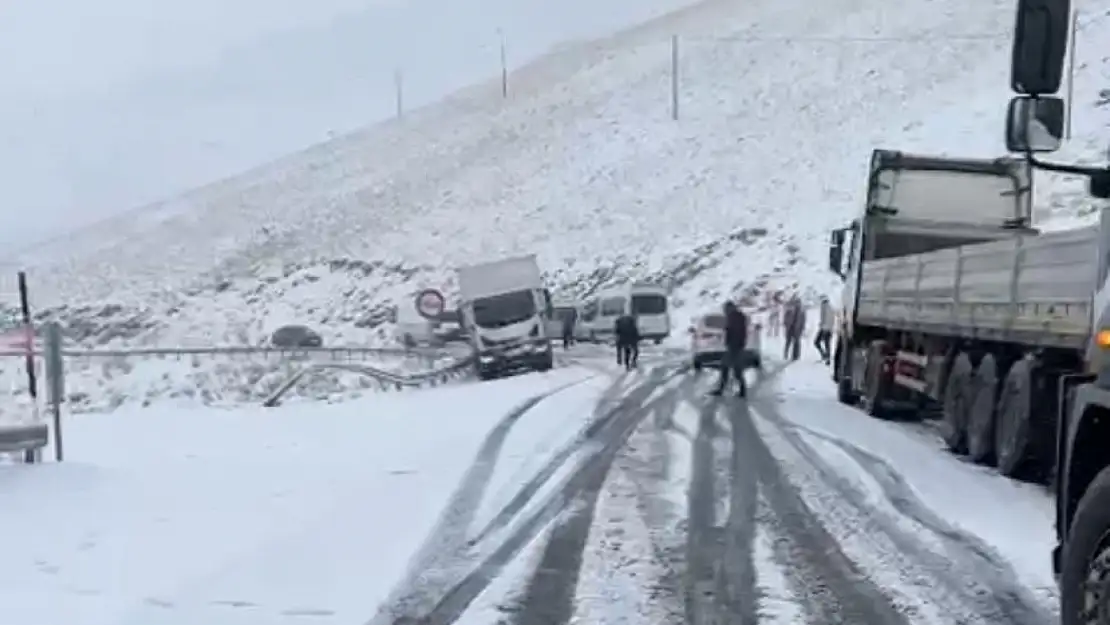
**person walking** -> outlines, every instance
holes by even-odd
[[[614,332],[616,340],[617,356],[618,365],[622,365],[628,370],[635,368],[638,360],[638,345],[641,338],[635,318],[629,314],[624,314],[617,318],[614,324]]]
[[[820,355],[821,361],[825,364],[829,364],[831,355],[830,350],[831,337],[835,326],[835,314],[828,297],[822,297],[820,302],[818,330],[815,337],[814,345]]]
[[[730,373],[736,378],[739,385],[738,397],[746,397],[747,387],[744,372],[747,356],[746,351],[748,335],[748,319],[737,307],[732,301],[724,303],[723,310],[726,319],[725,336],[725,345],[726,351],[721,360],[718,386],[710,393],[717,396],[722,395],[729,381]]]
[[[783,316],[783,331],[785,337],[783,359],[797,361],[800,357],[800,340],[805,331],[806,319],[806,313],[799,296],[795,293],[786,304]]]
[[[577,313],[576,309],[567,310],[562,318],[562,337],[564,350],[568,350],[570,345],[574,344],[574,330],[576,322]]]

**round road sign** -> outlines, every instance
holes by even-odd
[[[444,295],[437,290],[428,288],[423,290],[417,294],[415,302],[417,312],[425,318],[434,319],[443,313],[446,307],[446,301]]]

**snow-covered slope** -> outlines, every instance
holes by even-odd
[[[93,305],[107,328],[125,318],[136,328],[126,342],[161,343],[260,342],[271,329],[292,319],[321,327],[328,342],[367,344],[387,340],[385,310],[421,286],[452,288],[451,268],[459,263],[519,252],[537,252],[556,287],[573,295],[622,278],[655,279],[673,285],[677,320],[748,287],[797,283],[816,292],[833,288],[823,269],[826,232],[856,211],[870,149],[877,146],[968,156],[1000,155],[1013,1],[914,0],[893,5],[864,0],[828,2],[712,0],[604,40],[565,48],[514,73],[510,98],[502,100],[499,83],[482,84],[393,122],[386,122],[68,238],[24,256],[38,307]],[[1083,10],[1073,156],[1087,156],[1109,136],[1098,94],[1105,82],[1106,1],[1087,0]],[[1045,215],[1073,214],[1084,205],[1069,189],[1044,179]],[[678,121],[670,119],[670,39],[679,36],[681,108]],[[89,332],[82,340],[102,343],[107,333]]]
[[[564,0],[555,5],[545,0],[487,0],[465,3],[441,0],[198,0],[167,6],[136,0],[106,0],[93,4],[69,0],[6,3],[0,11],[0,52],[8,60],[0,66],[0,167],[5,173],[4,196],[8,210],[0,213],[0,257],[32,240],[56,235],[234,173],[394,115],[394,72],[402,72],[404,104],[408,108],[433,102],[454,91],[500,73],[499,43],[505,41],[507,65],[517,66],[571,39],[600,36],[692,2],[688,0]]]

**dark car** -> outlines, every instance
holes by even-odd
[[[322,347],[323,343],[322,338],[319,334],[306,326],[298,325],[288,325],[281,327],[274,331],[271,337],[271,342],[274,347],[285,348],[313,348]]]

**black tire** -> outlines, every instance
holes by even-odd
[[[991,354],[985,355],[974,373],[970,396],[971,400],[969,408],[966,435],[968,458],[979,464],[985,464],[992,459],[994,452],[994,439],[995,419],[999,387],[998,370],[995,358]]]
[[[692,367],[695,372],[699,373],[703,370],[704,364],[701,359],[695,358],[692,363]]]
[[[974,368],[967,353],[959,353],[953,363],[945,390],[943,404],[943,438],[948,449],[954,453],[964,453],[966,449],[966,436],[967,418],[971,400],[969,393],[973,390],[973,382]]]
[[[995,465],[999,472],[1008,477],[1019,477],[1028,466],[1033,454],[1031,437],[1033,401],[1032,393],[1033,385],[1033,361],[1026,359],[1022,359],[1013,365],[1008,373],[1000,394],[995,431]]]
[[[1108,618],[1104,600],[1098,607],[1097,620],[1088,620],[1084,615],[1089,577],[1093,570],[1108,570],[1110,562],[1110,467],[1103,469],[1095,478],[1081,498],[1075,513],[1066,542],[1063,546],[1060,563],[1061,625],[1086,625],[1090,623],[1106,623]]]
[[[844,350],[840,341],[837,344],[833,370],[833,378],[837,385],[837,398],[840,403],[851,406],[856,406],[859,402],[859,397],[854,390],[851,375],[850,350]]]
[[[878,418],[884,418],[887,413],[886,401],[889,393],[890,381],[883,371],[882,365],[886,357],[887,345],[886,341],[878,340],[872,342],[868,347],[868,353],[864,391],[867,397],[866,408],[869,415]]]

